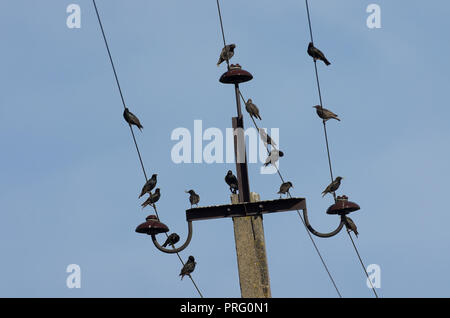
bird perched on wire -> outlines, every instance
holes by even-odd
[[[338,176],[334,181],[330,183],[322,193],[322,196],[324,196],[328,193],[332,193],[336,191],[339,187],[341,183],[342,177]]]
[[[310,42],[308,46],[308,50],[307,51],[310,56],[316,61],[317,60],[322,60],[327,66],[331,64],[320,50],[315,47],[314,46],[312,42]]]
[[[329,110],[320,106],[321,105],[317,105],[312,107],[315,108],[318,116],[324,120],[325,122],[329,120],[330,119],[334,119],[340,121],[340,120],[336,114]]]
[[[234,194],[236,194],[238,189],[238,181],[236,177],[232,172],[231,170],[228,170],[226,177],[225,175],[225,180],[229,187],[230,187],[230,191]]]
[[[249,113],[251,117],[255,117],[260,120],[261,120],[261,116],[260,116],[258,107],[254,104],[253,105],[252,99],[248,99],[248,100],[246,103],[246,109],[248,113]]]
[[[128,124],[137,126],[141,131],[143,128],[138,118],[134,114],[130,112],[128,108],[125,108],[123,115],[124,118]]]
[[[196,264],[195,260],[193,256],[189,256],[188,260],[183,267],[180,272],[179,276],[181,276],[181,280],[183,279],[185,275],[189,275],[194,271]]]
[[[268,146],[266,145],[273,145],[271,146],[276,147],[276,143],[274,142],[270,136],[270,135],[267,134],[264,129],[260,128],[259,127],[259,132],[260,136],[266,147]]]
[[[282,194],[286,194],[286,196],[290,188],[294,188],[293,187],[292,183],[288,181],[289,182],[285,182],[281,184],[280,189],[278,193],[279,195],[280,193],[280,199],[282,195]]]
[[[169,244],[172,245],[176,244],[180,239],[179,235],[177,233],[173,233],[169,235],[165,242],[162,246],[165,247],[167,247]]]
[[[356,224],[353,221],[350,217],[344,216],[345,218],[345,224],[348,232],[349,232],[353,231],[355,234],[357,238],[359,233],[358,233]]]
[[[160,188],[157,188],[154,193],[149,192],[151,193],[145,202],[141,204],[142,208],[144,208],[149,205],[153,205],[159,200],[161,195],[160,192]]]
[[[148,180],[147,181],[143,187],[139,196],[140,199],[145,193],[150,193],[156,185],[157,183],[157,174],[153,174],[151,178]]]
[[[191,209],[193,205],[199,206],[198,205],[198,204],[200,200],[200,196],[197,194],[196,194],[194,190],[188,190],[190,191],[185,191],[185,192],[190,194],[189,200],[191,204]]]
[[[228,60],[228,61],[233,57],[234,53],[234,49],[236,48],[236,45],[234,44],[229,44],[231,45],[226,45],[222,50],[220,54],[219,61],[218,59],[217,66],[219,66],[223,61]]]
[[[274,149],[273,151],[272,149],[264,164],[266,167],[270,164],[274,164],[273,165],[279,160],[279,158],[284,156],[284,154],[282,151]]]

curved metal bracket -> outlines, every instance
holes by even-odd
[[[307,208],[305,207],[303,210],[303,214],[306,226],[311,233],[319,237],[326,238],[328,238],[334,236],[340,232],[344,225],[344,219],[342,216],[341,219],[340,223],[338,226],[335,230],[329,233],[321,233],[317,231],[310,225],[307,212]]]
[[[167,249],[161,246],[158,242],[156,238],[156,235],[154,234],[151,235],[153,243],[157,249],[165,253],[173,254],[176,253],[180,252],[186,248],[189,244],[192,238],[193,231],[192,226],[192,222],[190,221],[188,221],[188,236],[185,243],[181,246],[179,248]]]

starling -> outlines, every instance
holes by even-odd
[[[326,58],[324,54],[318,49],[315,47],[314,46],[312,42],[310,42],[308,46],[308,50],[307,51],[310,56],[316,61],[317,60],[322,60],[327,66],[331,64]]]
[[[329,110],[320,106],[321,105],[315,105],[317,106],[313,106],[313,108],[316,108],[317,115],[325,121],[329,120],[330,119],[335,119],[339,121],[341,121],[340,120],[336,114]]]
[[[167,247],[169,244],[172,245],[176,244],[180,239],[179,235],[177,233],[173,233],[169,235],[165,242],[162,246],[165,247]]]
[[[261,120],[261,118],[259,114],[259,110],[256,105],[252,103],[252,99],[248,99],[248,101],[246,103],[246,109],[248,113],[249,113],[251,117],[255,117]]]
[[[266,146],[269,144],[273,146],[274,147],[276,147],[276,144],[271,138],[264,130],[265,129],[259,128],[259,130],[260,136]]]
[[[264,164],[264,166],[268,166],[270,164],[275,164],[278,160],[279,158],[284,156],[284,154],[282,151],[276,150],[272,150],[266,160]]]
[[[152,179],[147,180],[147,181],[143,187],[139,196],[139,198],[143,196],[146,193],[150,193],[156,185],[157,181],[157,174],[153,174],[151,178]]]
[[[229,187],[230,187],[230,191],[235,195],[238,189],[238,181],[236,177],[232,172],[230,169],[227,173],[226,177],[225,175],[225,180]]]
[[[128,124],[137,126],[139,129],[140,130],[144,129],[139,120],[134,114],[130,112],[128,108],[125,108],[123,115],[124,118]]]
[[[217,64],[218,67],[223,61],[228,60],[228,61],[232,58],[234,54],[234,50],[236,46],[235,44],[229,44],[231,45],[226,45],[222,50],[218,61]]]
[[[336,191],[339,187],[341,183],[342,177],[338,176],[333,182],[328,185],[326,189],[322,192],[323,195],[321,196],[325,196],[328,193],[332,193]]]
[[[294,188],[293,187],[292,183],[288,181],[288,182],[281,183],[283,184],[280,186],[280,190],[279,190],[278,194],[280,194],[280,199],[282,194],[286,194],[286,196],[290,188]]]
[[[191,204],[191,209],[193,205],[199,206],[198,205],[198,204],[200,200],[200,196],[197,194],[196,194],[194,190],[190,190],[185,192],[190,194],[189,200]]]
[[[155,193],[151,193],[150,191],[150,194],[146,201],[140,205],[144,208],[148,205],[152,205],[157,202],[160,198],[161,194],[160,193],[160,188],[157,188],[155,191]]]
[[[357,238],[359,233],[358,233],[356,224],[354,223],[352,219],[346,216],[345,217],[345,224],[348,232],[353,231],[355,234]]]
[[[185,275],[189,275],[194,271],[196,264],[195,260],[193,256],[189,256],[188,260],[183,267],[180,272],[179,276],[181,276],[181,281]]]

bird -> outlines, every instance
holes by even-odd
[[[245,106],[247,111],[250,115],[251,117],[255,117],[261,120],[261,117],[259,113],[259,110],[255,104],[253,104],[252,99],[248,99]]]
[[[177,233],[173,233],[169,235],[165,242],[162,246],[165,247],[170,244],[171,245],[173,245],[179,242],[180,238],[178,234]]]
[[[320,106],[321,105],[317,105],[312,107],[315,108],[318,116],[324,120],[325,122],[329,120],[330,119],[335,119],[339,121],[341,121],[340,120],[336,114],[329,110]]]
[[[265,129],[259,128],[259,130],[260,136],[264,143],[267,148],[267,146],[268,144],[274,146],[272,147],[276,147],[276,143],[271,139],[270,135],[267,134],[264,130]]]
[[[138,118],[134,114],[130,112],[128,108],[125,108],[123,115],[124,118],[128,124],[137,126],[139,129],[140,130],[142,131],[143,127],[140,122]]]
[[[348,232],[353,231],[355,234],[357,238],[359,233],[358,233],[356,224],[353,221],[350,217],[345,216],[345,224]]]
[[[308,50],[307,51],[310,56],[313,57],[314,60],[322,60],[327,66],[331,64],[320,50],[315,47],[314,46],[312,42],[310,42],[308,46]]]
[[[140,205],[144,208],[149,205],[153,205],[155,203],[159,200],[161,195],[160,192],[160,188],[157,188],[155,191],[155,193],[151,193],[150,191],[150,194],[146,201]]]
[[[181,270],[179,276],[181,276],[181,280],[183,279],[185,275],[189,275],[194,271],[196,264],[195,260],[193,256],[189,256],[187,261]]]
[[[190,194],[189,200],[191,204],[191,209],[193,205],[199,206],[198,205],[198,204],[200,200],[200,196],[197,194],[196,194],[194,190],[188,190],[190,191],[185,191],[185,192]]]
[[[229,187],[230,187],[230,191],[235,195],[238,189],[238,181],[236,177],[231,170],[228,170],[226,177],[225,175],[225,180]]]
[[[292,183],[288,181],[289,182],[285,182],[281,184],[280,189],[278,193],[279,195],[280,193],[280,199],[282,194],[286,194],[286,196],[288,192],[291,187],[293,188],[293,187]]]
[[[220,54],[219,61],[218,59],[217,66],[219,66],[223,61],[228,60],[228,61],[233,57],[234,53],[234,49],[236,48],[236,45],[234,44],[229,44],[231,45],[226,45],[222,50]]]
[[[272,150],[266,160],[264,164],[266,167],[270,164],[275,164],[278,160],[279,158],[284,156],[284,154],[282,151],[278,150]]]
[[[334,181],[330,183],[322,193],[322,197],[326,195],[328,193],[332,193],[336,191],[339,187],[341,183],[342,177],[338,176]]]
[[[143,187],[139,196],[140,199],[145,193],[150,193],[156,185],[157,183],[157,174],[153,174],[151,178],[148,180],[147,181]]]

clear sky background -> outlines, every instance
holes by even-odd
[[[5,0],[0,2],[0,33],[3,45],[0,51],[0,208],[0,297],[197,297],[190,280],[179,281],[180,262],[175,256],[156,251],[149,238],[133,231],[153,209],[142,210],[137,198],[144,181],[129,129],[122,117],[123,109],[91,0]],[[328,130],[335,175],[345,176],[339,194],[346,194],[362,208],[352,216],[361,234],[356,241],[365,263],[381,265],[381,297],[449,297],[450,241],[448,199],[450,139],[448,96],[450,63],[448,38],[450,6],[449,1],[326,1],[310,1],[315,43],[333,62],[329,67],[319,63],[324,105],[341,116],[342,122],[330,122]],[[175,142],[169,138],[174,128],[185,127],[193,132],[194,119],[202,119],[204,127],[228,128],[236,111],[233,87],[217,82],[226,66],[215,67],[222,44],[216,1],[194,1],[98,0],[98,5],[127,104],[144,124],[143,133],[136,132],[148,174],[158,173],[162,196],[158,205],[162,221],[185,240],[187,229],[185,210],[189,207],[187,189],[194,188],[201,196],[201,205],[229,203],[229,191],[223,180],[227,169],[236,169],[234,164],[174,164],[170,155]],[[339,219],[324,212],[332,202],[331,196],[321,198],[321,191],[330,182],[322,126],[312,107],[318,103],[313,64],[306,52],[309,36],[304,0],[221,1],[227,42],[238,44],[232,62],[238,62],[255,77],[240,88],[261,109],[262,127],[280,128],[280,145],[285,154],[280,166],[283,175],[295,185],[293,195],[307,198],[311,224],[322,232],[334,229]],[[296,212],[266,215],[264,224],[272,292],[273,297],[337,297]],[[198,264],[193,276],[206,297],[240,297],[232,220],[196,221],[192,241],[181,257],[195,256]],[[315,239],[344,297],[373,297],[347,234],[342,232],[333,239]],[[248,165],[252,191],[258,192],[262,199],[276,199],[280,182],[277,175],[260,175],[260,163]],[[368,29],[366,8],[371,2],[381,5],[382,29]],[[66,266],[75,263],[81,266],[81,289],[66,288]],[[81,29],[68,29],[66,8],[71,2],[81,5]],[[252,125],[246,113],[245,127]]]

